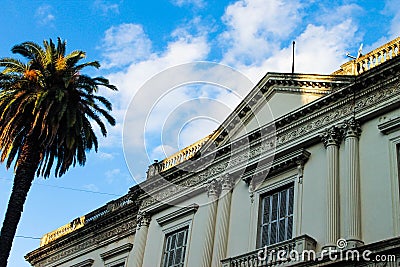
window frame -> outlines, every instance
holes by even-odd
[[[389,134],[389,150],[390,166],[391,186],[392,190],[393,224],[395,235],[400,235],[400,165],[399,167],[400,159],[400,132],[398,131]]]
[[[290,183],[286,185],[270,191],[260,196],[260,208],[258,230],[259,231],[258,238],[258,247],[261,247],[273,245],[289,240],[293,238],[294,208],[294,183]],[[282,221],[284,224],[284,235],[283,240],[280,240],[280,230]],[[265,206],[268,201],[268,221],[264,223],[265,213]],[[265,227],[268,227],[267,232],[267,239],[265,245],[263,239]],[[271,236],[273,225],[276,225],[275,237]],[[276,208],[272,207],[275,200],[276,195]],[[291,228],[289,232],[289,222],[291,219]],[[290,194],[292,198],[291,201],[292,205],[290,209]],[[284,214],[283,217],[281,214],[282,210]],[[283,196],[284,198],[283,203],[282,200]],[[277,216],[273,218],[275,214]],[[284,206],[282,209],[282,204]],[[291,213],[289,212],[291,209]]]
[[[186,244],[183,263],[183,266],[187,266],[188,255],[190,243],[192,218],[183,222],[178,224],[162,230],[164,234],[163,249],[162,247],[161,258],[161,262],[159,266],[164,267],[164,259],[166,250],[167,240],[170,235],[186,229]]]
[[[254,203],[251,214],[254,219],[251,223],[250,228],[251,235],[250,236],[249,243],[250,249],[254,250],[260,248],[261,222],[261,211],[262,207],[261,203],[263,196],[267,195],[268,193],[275,192],[281,188],[293,186],[293,217],[292,234],[292,238],[295,237],[297,232],[296,223],[298,223],[299,218],[297,213],[299,212],[297,207],[298,203],[298,186],[303,184],[298,184],[298,174],[297,169],[293,169],[286,172],[278,174],[270,178],[261,186],[254,193]]]

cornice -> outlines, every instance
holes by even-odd
[[[69,267],[89,267],[93,265],[94,261],[93,259],[87,259],[83,261],[78,263],[71,266]]]
[[[195,203],[194,203],[190,205],[179,209],[173,212],[156,219],[157,223],[161,226],[171,222],[188,215],[196,213],[199,207],[199,205]]]
[[[263,180],[277,173],[280,173],[292,168],[296,168],[299,164],[303,164],[307,162],[311,154],[310,152],[302,148],[295,151],[291,152],[287,154],[277,155],[274,159],[272,163],[264,165],[260,168],[256,168],[251,171],[247,172],[242,176],[242,180],[249,184],[253,176],[258,177],[262,176]]]
[[[136,223],[134,220],[128,220],[118,225],[114,225],[106,230],[99,232],[94,232],[85,236],[85,238],[80,240],[56,249],[49,249],[43,250],[36,254],[26,258],[31,264],[37,267],[52,266],[56,263],[58,265],[90,252],[108,244],[115,242],[129,235],[133,235],[135,231]]]
[[[396,129],[397,131],[400,127],[400,115],[398,114],[395,115],[389,118],[386,118],[379,123],[378,125],[378,129],[385,135],[395,131]]]
[[[133,245],[132,243],[128,243],[113,249],[100,254],[100,257],[104,260],[106,260],[110,258],[120,254],[127,253],[132,250]]]
[[[48,266],[48,264],[68,258],[73,258],[115,241],[115,235],[119,238],[133,234],[134,234],[136,227],[136,219],[137,208],[132,205],[111,213],[97,221],[87,225],[48,244],[28,253],[24,258],[33,265],[38,266]]]

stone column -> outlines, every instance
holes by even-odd
[[[204,225],[205,231],[204,241],[202,251],[202,258],[201,267],[210,267],[212,260],[213,252],[213,248],[215,229],[216,210],[217,210],[218,199],[221,187],[220,182],[214,179],[209,181],[207,187],[207,191],[208,195],[209,203],[207,207],[208,208],[207,213],[207,218]]]
[[[356,247],[363,244],[361,236],[361,208],[360,177],[359,154],[359,137],[361,133],[360,123],[354,119],[350,119],[344,123],[346,160],[347,164],[346,168],[347,172],[346,187],[346,198],[347,196],[346,210],[347,224],[348,226],[346,234],[346,238],[348,242],[348,247]]]
[[[216,224],[212,262],[211,267],[221,267],[221,260],[226,257],[226,253],[228,238],[229,223],[232,192],[231,192],[233,184],[232,179],[229,175],[224,175],[221,180],[221,196],[218,202],[218,206],[216,218]]]
[[[150,216],[146,213],[139,212],[137,218],[137,226],[135,235],[134,239],[133,254],[133,263],[132,267],[142,267],[145,249],[147,239],[147,235],[150,222]]]
[[[340,134],[339,129],[334,126],[329,129],[323,133],[321,137],[323,142],[326,149],[327,161],[326,193],[327,202],[326,211],[326,243],[323,249],[335,249],[337,240],[340,238],[340,213],[339,206],[340,208],[339,191],[339,156]]]
[[[292,237],[297,237],[301,235],[302,233],[302,221],[303,193],[303,184],[304,164],[305,164],[304,160],[298,160],[296,161],[297,167],[297,177],[294,188],[294,194],[295,198],[294,202],[295,206],[294,207],[293,228],[294,236]]]

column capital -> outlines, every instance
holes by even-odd
[[[151,216],[146,212],[139,211],[137,217],[137,227],[139,228],[143,226],[147,226],[147,228],[150,224],[151,218]]]
[[[327,147],[332,145],[339,146],[341,141],[341,136],[340,129],[336,126],[332,126],[331,128],[327,129],[320,134],[320,138],[322,139],[322,143],[323,142],[325,147]]]
[[[354,118],[352,118],[348,120],[345,120],[342,126],[342,128],[344,131],[344,137],[346,138],[350,137],[354,137],[358,138],[359,137],[361,133],[361,129],[359,121],[358,121]]]
[[[216,179],[212,179],[208,181],[207,186],[207,191],[208,197],[212,197],[213,196],[218,197],[221,191],[221,182]]]
[[[303,160],[296,160],[297,168],[297,173],[298,183],[301,184],[302,184],[303,180],[304,168],[305,161]]]
[[[230,191],[232,189],[233,185],[233,180],[230,174],[226,174],[222,175],[222,176],[220,180],[221,182],[221,190],[224,191]]]

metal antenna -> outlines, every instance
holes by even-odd
[[[295,41],[293,41],[292,44],[292,75],[294,72],[294,68],[295,54]]]

